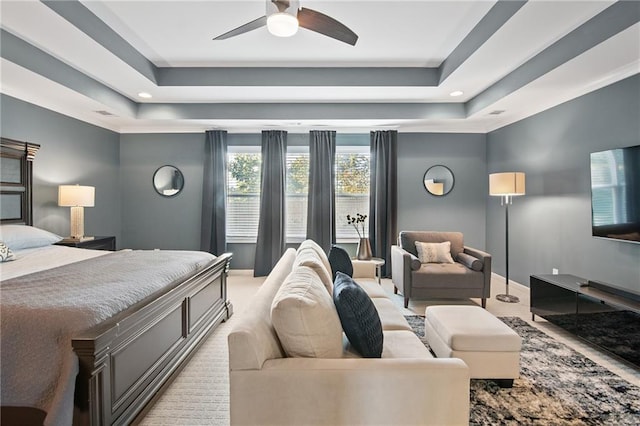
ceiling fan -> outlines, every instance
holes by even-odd
[[[286,37],[294,35],[299,27],[305,28],[354,46],[358,39],[357,35],[342,23],[320,12],[299,6],[299,0],[266,0],[266,15],[256,19],[216,37],[212,40],[221,40],[236,36],[256,29],[266,25],[270,33],[277,36]]]

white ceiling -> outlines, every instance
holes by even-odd
[[[100,95],[87,91],[18,59],[4,57],[0,63],[1,92],[120,133],[151,132],[198,132],[216,127],[235,132],[256,132],[266,127],[300,132],[319,127],[348,132],[390,127],[401,131],[488,132],[640,72],[640,24],[636,23],[561,61],[551,48],[557,41],[568,47],[567,36],[616,2],[612,1],[530,0],[468,56],[445,80],[434,86],[403,85],[402,81],[380,86],[328,84],[299,86],[265,83],[259,79],[240,85],[194,83],[180,86],[165,86],[152,81],[128,61],[115,56],[105,39],[91,38],[92,28],[79,28],[45,4],[32,0],[1,0],[0,18],[2,29],[98,82],[105,92],[111,90],[140,105],[153,104],[160,109],[134,114],[109,101],[114,95]],[[212,69],[233,80],[235,72],[227,67],[372,68],[438,68],[492,8],[496,1],[370,1],[302,1],[300,5],[323,12],[351,28],[360,38],[354,47],[304,29],[291,38],[275,38],[263,28],[226,40],[215,41],[211,38],[265,14],[265,1],[112,1],[84,0],[83,5],[156,67]],[[316,104],[362,104],[362,112],[346,116],[333,115],[329,107],[312,117],[302,111]],[[453,104],[466,104],[468,113],[462,115],[403,113],[423,104],[426,108]],[[184,104],[213,107],[208,114],[190,112]],[[153,94],[152,100],[142,100],[137,95],[141,90]],[[514,86],[510,83],[532,73],[534,77]],[[463,90],[465,95],[454,98],[448,94],[455,90]],[[382,107],[367,116],[371,104]],[[114,115],[105,116],[95,111],[106,111]],[[546,70],[541,62],[552,64]],[[500,115],[489,113],[504,110]]]

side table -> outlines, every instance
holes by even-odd
[[[81,240],[66,238],[55,244],[60,245],[79,248],[99,250],[115,251],[116,245],[115,236],[96,236],[91,239]]]

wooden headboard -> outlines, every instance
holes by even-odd
[[[32,170],[33,160],[41,145],[17,141],[1,137],[0,162],[0,222],[5,223],[19,223],[33,225],[32,204],[32,197],[33,175]]]

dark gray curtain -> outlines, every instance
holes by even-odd
[[[335,216],[335,173],[336,131],[311,131],[309,143],[309,178],[307,224],[307,232],[306,237],[315,241],[328,253],[336,239]]]
[[[204,168],[201,228],[201,250],[218,255],[223,254],[226,250],[226,209],[227,189],[226,180],[227,168],[226,164],[227,150],[227,132],[219,130],[206,131]]]
[[[261,163],[261,184],[260,211],[254,270],[254,276],[265,276],[269,274],[286,249],[286,208],[286,187],[286,165],[287,131],[262,131]]]
[[[391,267],[390,251],[391,245],[396,244],[397,238],[397,131],[371,131],[370,136],[370,159],[371,163],[369,227],[369,235],[374,256],[385,259],[385,264],[382,269],[382,275],[386,277],[390,275]]]

